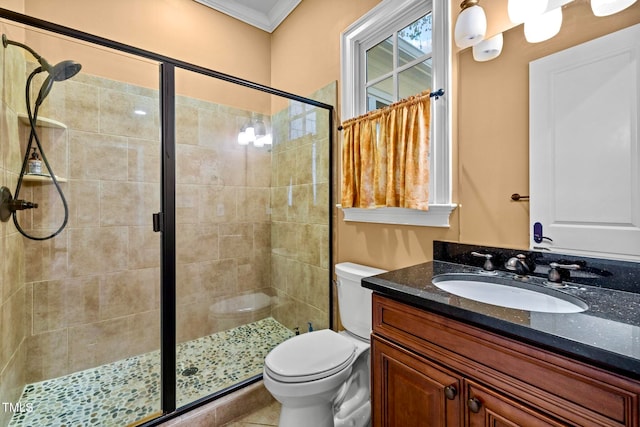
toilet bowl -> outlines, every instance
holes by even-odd
[[[370,351],[369,337],[371,329],[371,292],[360,285],[360,278],[385,272],[375,268],[349,263],[336,264],[336,274],[338,278],[338,300],[342,322],[346,330],[338,333],[328,329],[311,332],[291,338],[274,348],[265,359],[263,375],[265,388],[282,404],[279,427],[313,426],[318,427],[364,427],[370,425],[371,408],[370,403]]]

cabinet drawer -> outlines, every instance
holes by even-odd
[[[639,409],[640,382],[632,380],[574,360],[420,309],[374,294],[373,299],[373,333],[385,337],[415,352],[494,388],[503,390],[516,398],[529,403],[534,407],[544,408],[556,418],[586,426],[622,426],[637,427],[639,423],[638,413]]]

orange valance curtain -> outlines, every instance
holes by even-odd
[[[342,176],[342,186],[341,203],[343,208],[355,207],[360,208],[401,207],[428,211],[429,187],[429,154],[430,92],[426,91],[418,95],[350,120],[343,122]]]

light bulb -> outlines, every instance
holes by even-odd
[[[265,136],[267,132],[266,131],[266,127],[264,123],[261,119],[258,119],[255,124],[255,134],[256,138],[259,138]]]
[[[594,15],[599,17],[611,15],[619,12],[625,9],[634,4],[637,0],[591,0],[591,7]]]
[[[472,5],[464,8],[458,16],[455,27],[455,42],[458,47],[465,48],[476,44],[482,41],[486,33],[487,25],[487,19],[484,11],[479,5]],[[463,2],[463,8],[465,3]]]
[[[472,47],[473,51],[473,57],[475,61],[482,62],[491,60],[499,56],[502,50],[503,44],[503,35],[504,34],[500,33],[496,35],[477,44]]]
[[[255,146],[257,146],[261,147],[265,145],[272,145],[272,138],[270,134],[268,134],[266,135],[255,139],[257,140],[254,143]]]
[[[562,11],[560,6],[539,16],[527,19],[524,24],[524,33],[526,40],[530,43],[538,43],[549,39],[556,35],[560,30],[562,23]]]
[[[255,131],[253,126],[251,125],[245,129],[245,131],[246,137],[249,142],[252,142],[256,140]]]
[[[547,0],[508,0],[508,14],[512,23],[516,24],[520,24],[536,16],[542,15],[547,9],[549,1]]]
[[[250,142],[247,135],[245,131],[241,131],[238,135],[238,144],[243,145],[248,145],[249,141]]]

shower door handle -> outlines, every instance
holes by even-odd
[[[153,216],[153,231],[156,232],[160,232],[164,231],[164,228],[163,213],[159,212],[160,213],[154,213]]]

